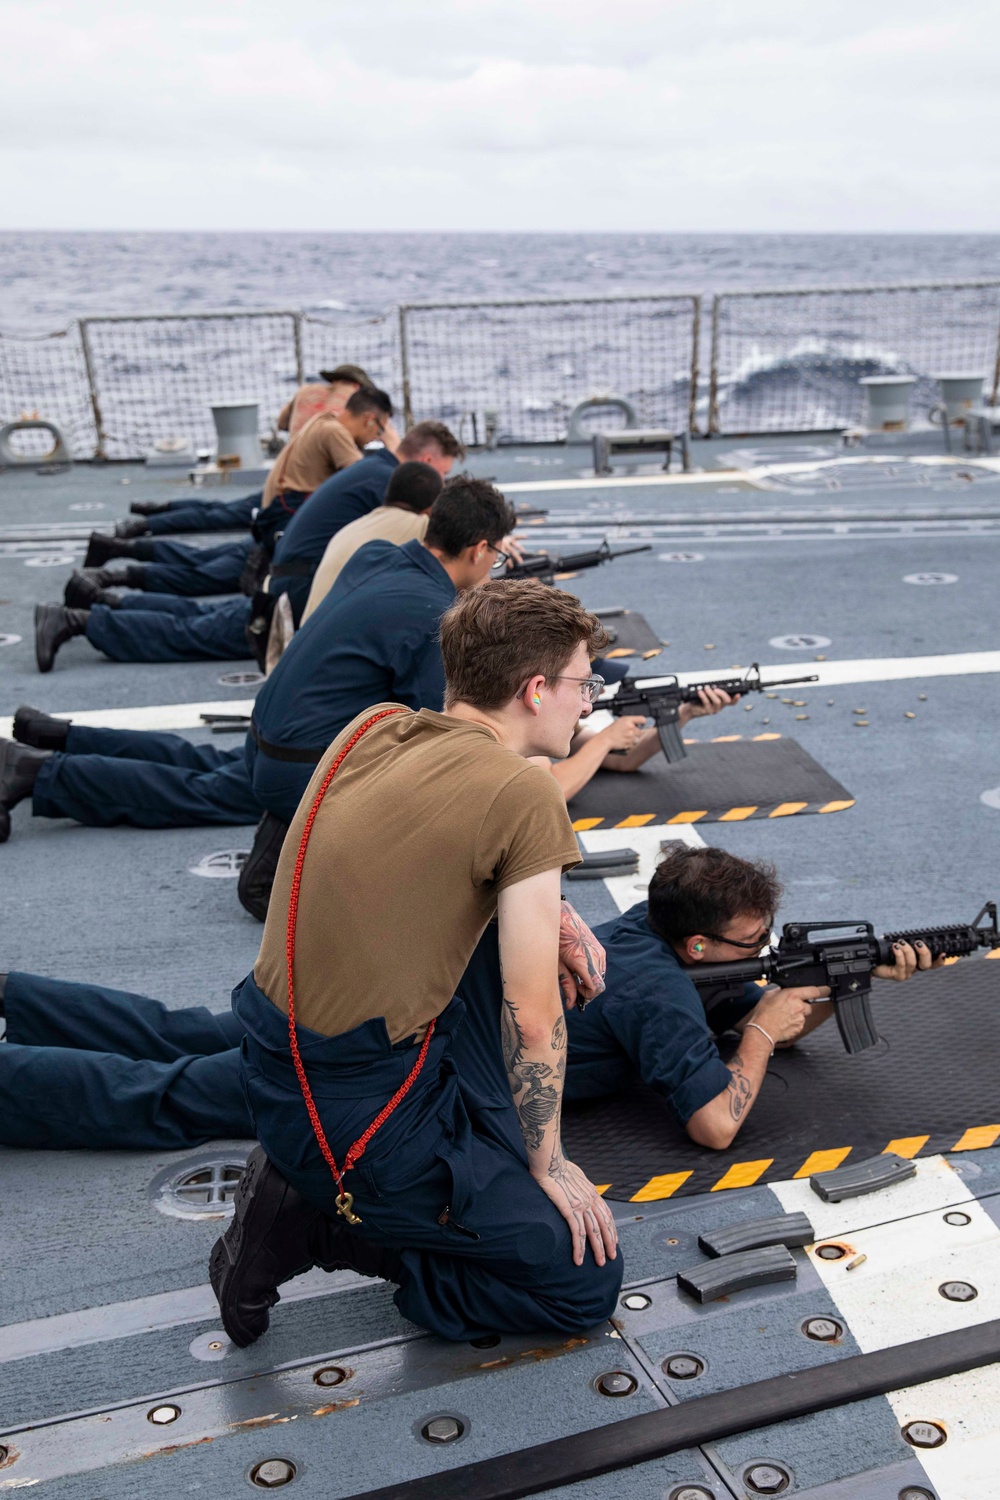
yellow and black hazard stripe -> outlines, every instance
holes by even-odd
[[[811,1151],[805,1158],[781,1152],[778,1157],[732,1162],[721,1172],[710,1164],[694,1169],[672,1171],[667,1169],[649,1179],[636,1190],[620,1189],[613,1183],[598,1184],[598,1191],[616,1200],[638,1203],[658,1202],[669,1198],[748,1187],[792,1179],[804,1179],[816,1173],[832,1170],[844,1164],[854,1151],[861,1160],[878,1153],[875,1147],[841,1146]],[[970,1126],[956,1138],[953,1134],[945,1136],[917,1135],[892,1139],[880,1149],[908,1159],[925,1156],[981,1150],[993,1147],[1000,1139],[1000,1124]]]
[[[607,817],[582,817],[573,821],[574,832],[586,832],[596,829],[627,829],[657,825],[663,826],[692,824],[701,821],[739,822],[754,819],[770,819],[802,814],[824,814],[842,811],[855,806],[855,798],[846,798],[819,802],[786,800],[734,806],[715,805],[672,812],[636,812],[623,818]],[[715,736],[711,741],[684,740],[686,744],[731,743],[743,740],[742,734]],[[782,736],[776,733],[764,733],[750,737],[754,742],[780,740]]]

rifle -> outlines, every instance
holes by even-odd
[[[767,691],[771,688],[819,681],[818,675],[797,676],[765,682],[761,681],[759,664],[753,663],[742,677],[709,679],[681,687],[676,676],[654,681],[623,681],[614,696],[598,699],[594,707],[608,710],[615,716],[641,714],[654,720],[666,760],[672,764],[684,759],[687,753],[680,730],[679,711],[682,704],[697,702],[700,690],[707,687],[719,688],[731,695]]]
[[[785,924],[777,948],[749,960],[693,965],[686,969],[699,991],[711,992],[703,997],[708,1012],[742,997],[744,984],[762,979],[782,987],[829,986],[840,1034],[847,1051],[853,1054],[872,1048],[879,1040],[869,1006],[872,972],[877,965],[894,962],[893,942],[923,940],[934,958],[967,956],[981,947],[1000,948],[997,904],[989,901],[969,925],[959,924],[910,929],[876,936],[870,923],[845,921]]]
[[[626,555],[652,550],[652,544],[642,544],[613,550],[605,538],[597,548],[573,554],[559,555],[543,552],[527,554],[519,561],[510,560],[501,576],[505,578],[538,578],[551,585],[556,574],[582,571]]]

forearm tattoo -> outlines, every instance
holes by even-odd
[[[501,1038],[506,1072],[521,1131],[528,1149],[532,1151],[541,1150],[547,1129],[556,1122],[556,1147],[559,1148],[558,1126],[561,1108],[561,1084],[565,1075],[567,1042],[565,1021],[560,1015],[553,1028],[548,1050],[551,1060],[525,1057],[523,1033],[518,1021],[518,1007],[505,993],[501,1013]]]
[[[561,962],[577,980],[578,984],[588,984],[593,995],[602,993],[606,985],[603,977],[604,951],[591,931],[568,902],[562,901],[560,913],[559,956]]]
[[[738,1051],[730,1060],[728,1067],[731,1075],[727,1090],[727,1101],[731,1118],[737,1122],[741,1120],[752,1102],[754,1095],[753,1086],[743,1070],[742,1060]]]

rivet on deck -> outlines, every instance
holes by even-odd
[[[939,1288],[940,1295],[947,1300],[958,1302],[968,1302],[975,1299],[978,1295],[977,1289],[969,1283],[962,1281],[949,1281],[942,1284]]]
[[[296,1474],[296,1467],[291,1461],[283,1459],[274,1459],[261,1462],[252,1469],[250,1475],[251,1482],[258,1487],[267,1488],[279,1487],[291,1482]]]
[[[914,1420],[902,1428],[902,1437],[912,1446],[920,1448],[935,1448],[943,1445],[947,1440],[947,1435],[944,1429],[938,1424],[933,1422]]]
[[[785,1470],[774,1464],[756,1464],[746,1471],[743,1476],[745,1484],[758,1493],[766,1495],[781,1494],[789,1488],[790,1476]]]
[[[611,1371],[601,1376],[596,1380],[595,1385],[598,1392],[603,1395],[617,1398],[630,1396],[638,1389],[638,1381],[631,1375],[622,1371]]]
[[[809,1338],[815,1341],[833,1342],[843,1335],[843,1328],[841,1324],[832,1318],[820,1317],[806,1319],[802,1326],[803,1333]]]
[[[421,1432],[426,1442],[438,1444],[453,1442],[460,1438],[464,1432],[464,1426],[457,1418],[447,1416],[432,1419],[423,1425]]]

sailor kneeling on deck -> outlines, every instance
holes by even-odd
[[[592,1184],[563,1154],[560,1129],[567,1033],[559,989],[560,873],[580,861],[563,796],[551,777],[526,756],[566,756],[577,721],[593,699],[590,659],[607,641],[599,621],[570,596],[533,581],[497,581],[465,593],[441,619],[446,690],[444,712],[379,704],[349,724],[319,763],[284,843],[257,964],[234,994],[234,1011],[245,1028],[242,1075],[259,1139],[237,1193],[233,1224],[213,1250],[209,1271],[228,1335],[242,1347],[265,1331],[279,1283],[313,1264],[383,1277],[397,1284],[396,1305],[409,1320],[453,1340],[494,1331],[580,1331],[611,1315],[622,1279],[614,1219]],[[475,951],[489,973],[498,962],[483,933],[496,913],[503,993],[465,971]],[[455,1041],[463,1027],[477,1038],[460,1056]],[[583,976],[583,993],[596,993],[601,978]]]

